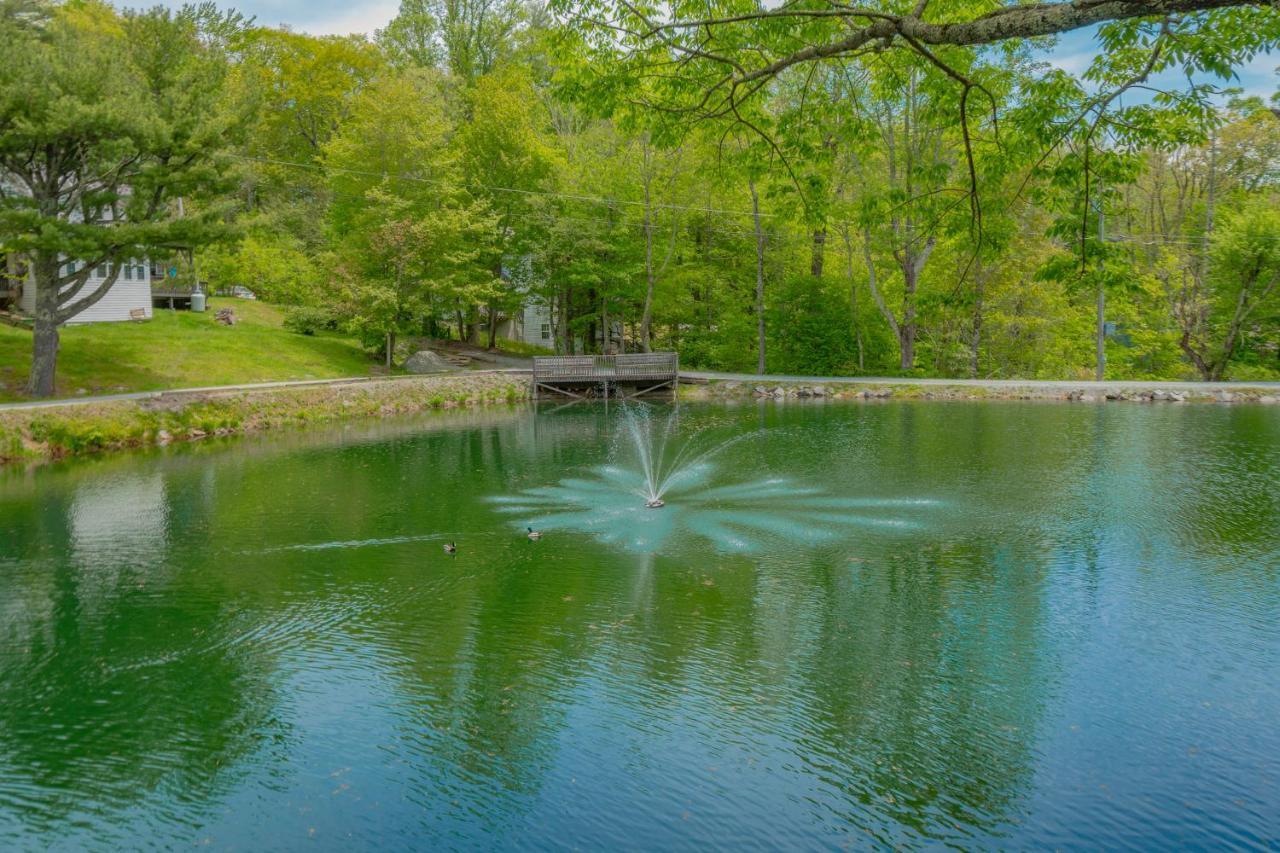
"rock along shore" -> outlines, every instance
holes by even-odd
[[[987,384],[972,382],[950,384],[933,381],[926,383],[859,382],[855,380],[824,382],[760,382],[709,379],[699,384],[681,385],[681,399],[708,400],[743,398],[782,400],[878,400],[901,399],[926,400],[1044,400],[1078,402],[1103,402],[1273,404],[1280,403],[1280,389],[1265,386],[1251,387],[1235,384],[1220,389],[1206,383],[1170,383],[1171,387],[1133,383],[1020,383],[1003,382]]]

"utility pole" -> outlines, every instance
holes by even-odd
[[[1212,236],[1214,227],[1217,147],[1216,129],[1210,128],[1210,140],[1205,219],[1202,253],[1200,261],[1200,276],[1202,285],[1208,279]]]
[[[1104,380],[1106,363],[1105,340],[1105,278],[1103,266],[1105,243],[1105,236],[1104,232],[1105,224],[1103,204],[1100,197],[1095,203],[1098,216],[1098,260],[1095,271],[1097,276],[1096,317],[1096,362],[1095,379],[1100,382]]]
[[[764,375],[766,370],[766,331],[764,311],[764,252],[765,240],[762,228],[758,192],[753,178],[749,178],[749,188],[752,199],[752,207],[756,246],[756,301],[755,308],[757,323],[757,374]]]

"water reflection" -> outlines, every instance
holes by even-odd
[[[688,430],[709,422],[763,434],[685,470],[661,510],[644,510],[630,458],[608,450],[617,422],[592,408],[532,420],[506,413],[338,431],[52,469],[0,485],[0,838],[20,847],[212,846],[216,848],[632,846],[968,846],[1265,845],[1280,809],[1271,757],[1278,754],[1280,599],[1276,498],[1261,487],[1280,475],[1275,420],[1220,422],[1209,411],[1070,407],[896,406],[685,410]],[[552,532],[536,544],[519,534],[527,521]],[[133,505],[139,517],[112,519],[114,503]],[[460,540],[456,559],[441,554],[440,537]],[[1240,501],[1258,504],[1253,526]]]

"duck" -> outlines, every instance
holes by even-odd
[[[451,542],[444,544],[443,548],[445,553],[450,554],[456,554],[457,550],[456,542]]]
[[[528,539],[535,541],[540,540],[543,534],[539,531],[535,530],[529,526],[527,535]]]

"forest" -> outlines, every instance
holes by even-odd
[[[247,287],[265,301],[290,306],[292,328],[341,328],[358,335],[374,358],[394,359],[399,338],[456,336],[495,347],[501,322],[533,301],[546,307],[545,347],[556,352],[676,349],[689,367],[763,373],[999,378],[1280,379],[1280,100],[1236,89],[1233,70],[1280,45],[1280,10],[1267,3],[1171,0],[1123,4],[877,3],[862,8],[817,2],[640,4],[615,0],[403,0],[397,17],[372,35],[318,37],[266,26],[209,4],[134,12],[90,1],[2,0],[0,17],[0,247],[32,256],[36,278],[59,283],[37,311],[32,393],[57,354],[57,324],[95,295],[83,265],[167,252],[186,258],[212,288]],[[1052,64],[1057,34],[1085,26],[1097,50],[1086,68],[1070,71]],[[1061,9],[1125,8],[1058,22]]]

